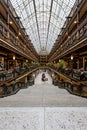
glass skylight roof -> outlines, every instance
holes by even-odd
[[[39,54],[44,51],[46,53],[44,54],[49,54],[57,38],[59,33],[60,33],[61,28],[62,28],[67,16],[68,16],[75,2],[75,0],[10,0],[17,13],[19,17],[21,17],[20,21],[21,20],[27,33],[37,52]]]

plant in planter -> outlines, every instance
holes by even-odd
[[[32,62],[32,65],[35,66],[40,66],[40,63],[36,62]]]
[[[53,62],[45,64],[50,67],[53,67],[54,66]]]
[[[62,73],[64,65],[64,60],[60,60],[59,65],[59,69]]]
[[[23,65],[25,69],[28,69],[28,63],[26,62],[25,61]]]

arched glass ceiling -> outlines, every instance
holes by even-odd
[[[75,2],[75,0],[11,0],[11,2],[17,13],[20,18],[21,16],[21,20],[23,24],[26,29],[26,31],[38,54],[39,54],[44,51],[45,52],[48,54],[49,54],[57,38],[59,33],[60,33],[61,28],[62,28],[67,16],[68,16]]]

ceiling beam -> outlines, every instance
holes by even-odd
[[[45,49],[46,49],[48,40],[49,32],[50,25],[51,17],[52,10],[53,4],[53,0],[51,0],[51,4],[50,11],[49,20],[48,27],[47,36],[46,45]]]
[[[39,27],[38,22],[37,15],[36,11],[37,13],[36,9],[36,5],[35,0],[33,0],[34,8],[35,12],[35,16],[36,20],[37,28],[39,39],[40,47],[41,49],[41,45],[40,36]]]

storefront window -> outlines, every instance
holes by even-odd
[[[87,33],[87,23],[84,27],[84,33]]]
[[[3,29],[2,25],[0,25],[0,31],[4,30]]]
[[[0,70],[3,70],[4,66],[4,58],[2,57],[0,57]]]
[[[7,35],[7,31],[8,30],[4,29],[4,34]]]
[[[83,36],[83,28],[81,28],[80,31],[80,37]]]

